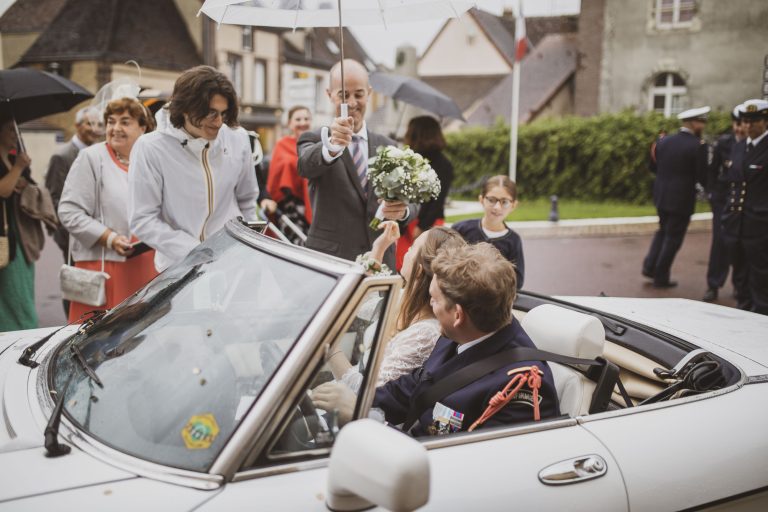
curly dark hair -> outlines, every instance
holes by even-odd
[[[238,126],[238,102],[234,87],[229,79],[222,73],[210,66],[197,66],[186,71],[176,80],[168,108],[172,125],[177,128],[183,128],[185,121],[185,113],[189,118],[190,122],[195,126],[199,126],[210,110],[210,101],[214,95],[218,94],[226,98],[228,106],[222,117],[224,123],[231,127]]]

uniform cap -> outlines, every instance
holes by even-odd
[[[768,101],[760,99],[752,99],[746,101],[739,106],[739,112],[740,118],[749,118],[751,119],[763,117],[768,117]]]
[[[709,106],[702,107],[691,109],[684,111],[678,114],[678,119],[683,120],[692,120],[697,119],[706,120],[708,114],[711,110]]]
[[[742,108],[742,104],[738,104],[740,105],[735,106],[731,114],[731,116],[732,120],[737,121],[739,120],[741,115],[740,110]]]

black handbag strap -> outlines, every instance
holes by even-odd
[[[414,400],[402,428],[402,432],[408,432],[412,427],[425,409],[452,393],[465,387],[491,372],[513,363],[521,361],[545,361],[571,365],[599,366],[605,364],[605,360],[595,360],[576,358],[528,347],[516,347],[492,354],[480,360],[466,366],[438,381],[432,386],[418,394]]]

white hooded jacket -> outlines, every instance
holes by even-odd
[[[158,111],[158,130],[140,137],[132,148],[128,175],[130,191],[129,212],[131,232],[156,251],[155,266],[159,272],[181,260],[197,245],[222,228],[227,221],[241,215],[248,220],[256,219],[256,200],[259,193],[248,138],[243,130],[222,126],[215,140],[211,141],[201,138],[194,138],[185,131],[171,126],[166,109]]]

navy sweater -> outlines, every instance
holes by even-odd
[[[469,219],[453,224],[452,228],[461,234],[466,241],[471,244],[475,244],[481,242],[486,242],[491,244],[498,249],[501,254],[507,259],[515,264],[517,276],[517,289],[523,288],[525,268],[522,242],[520,236],[512,230],[507,227],[507,235],[492,239],[486,236],[481,226],[481,219]]]

